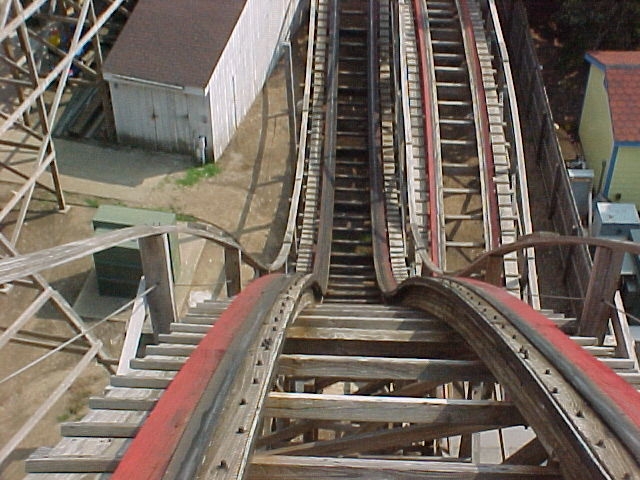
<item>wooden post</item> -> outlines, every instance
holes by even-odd
[[[298,137],[297,114],[296,108],[295,87],[293,64],[293,59],[292,46],[290,41],[285,41],[281,46],[286,49],[287,72],[285,76],[286,80],[287,97],[289,114],[289,124],[291,135],[294,145],[298,145],[299,141]]]
[[[547,113],[543,112],[540,126],[540,130],[538,136],[538,140],[535,153],[535,158],[538,165],[541,163],[540,153],[544,145],[546,131]]]
[[[578,336],[592,336],[598,338],[600,344],[603,342],[611,310],[610,306],[606,302],[611,303],[615,292],[618,287],[624,252],[610,249],[603,247],[597,247],[587,290],[586,298],[583,307],[578,326]]]
[[[484,280],[488,283],[494,285],[498,286],[502,286],[503,266],[503,259],[502,255],[498,255],[494,256],[493,255],[488,258]]]
[[[558,201],[558,191],[560,187],[561,183],[562,170],[564,170],[564,166],[557,165],[555,172],[550,201],[549,202],[549,209],[547,217],[550,221],[554,217]]]
[[[225,257],[225,271],[227,291],[228,298],[237,295],[241,290],[241,274],[240,270],[241,258],[240,250],[233,247],[225,247],[224,251]]]
[[[173,275],[171,266],[170,253],[167,234],[163,234],[139,239],[140,250],[143,270],[147,287],[155,287],[148,295],[149,314],[153,328],[154,341],[157,341],[158,333],[170,333],[170,324],[178,320],[175,298]]]

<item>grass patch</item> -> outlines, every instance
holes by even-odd
[[[209,163],[205,165],[200,167],[195,167],[189,168],[186,172],[185,176],[181,178],[176,180],[176,183],[181,186],[192,186],[196,184],[203,179],[206,178],[212,177],[220,173],[220,169],[215,163]]]
[[[95,199],[91,198],[87,198],[86,200],[85,198],[85,204],[89,207],[94,208],[98,208],[99,206],[99,201]]]
[[[176,220],[180,222],[186,222],[184,223],[191,222],[197,222],[198,218],[192,215],[181,213],[176,213]]]

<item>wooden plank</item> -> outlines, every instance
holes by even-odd
[[[363,430],[363,433],[355,433],[330,440],[294,444],[274,449],[267,450],[269,455],[309,455],[316,456],[361,454],[381,450],[391,449],[395,450],[410,446],[414,443],[485,431],[504,427],[504,425],[453,425],[439,424],[437,425],[415,425],[370,431]],[[258,444],[270,445],[279,439],[277,431],[271,436],[258,440]],[[302,422],[308,425],[313,423]]]
[[[175,297],[175,293],[168,241],[168,236],[164,234],[139,239],[140,251],[145,282],[149,287],[156,286],[148,295],[147,299],[155,340],[160,333],[170,333],[170,323],[178,321]]]
[[[294,326],[287,329],[287,338],[296,339],[329,340],[365,341],[388,342],[419,343],[430,342],[460,342],[461,340],[458,335],[450,331],[391,330],[375,330],[352,328],[298,327]]]
[[[389,330],[439,330],[451,332],[453,331],[448,325],[440,320],[427,318],[392,318],[361,316],[344,316],[338,315],[322,316],[307,316],[296,319],[295,323],[295,327],[319,327],[344,328],[374,329]]]
[[[111,376],[110,380],[110,384],[115,387],[149,388],[158,389],[162,389],[166,388],[173,378],[175,374],[173,371],[159,371],[133,370],[132,372],[126,375],[119,375]]]
[[[111,387],[104,397],[90,397],[89,402],[90,408],[97,409],[126,410],[151,410],[165,390],[128,388]]]
[[[131,371],[130,364],[130,360],[136,357],[137,352],[144,321],[146,317],[146,303],[145,299],[142,295],[146,288],[146,282],[143,275],[140,281],[130,317],[127,326],[126,335],[121,352],[116,374],[123,375]]]
[[[275,478],[281,480],[306,478],[339,479],[394,480],[447,478],[481,480],[552,479],[562,479],[556,467],[497,465],[411,460],[407,459],[402,461],[340,458],[285,456],[273,456],[261,455],[254,456],[248,478],[252,480],[271,480]]]
[[[472,358],[476,357],[470,350],[467,344],[462,342],[450,342],[446,341],[422,343],[418,342],[380,342],[373,340],[366,341],[346,340],[288,338],[284,346],[283,353],[288,354],[306,353],[305,354],[356,356],[374,356],[392,358]]]
[[[325,377],[357,380],[372,379],[416,380],[426,381],[476,380],[488,380],[493,377],[480,361],[402,358],[350,356],[343,356],[291,354],[280,355],[279,361],[279,374],[303,377]]]
[[[375,397],[355,395],[337,395],[271,392],[268,397],[265,406],[264,415],[269,417],[323,420],[337,420],[371,422],[396,422],[419,423],[444,422],[450,424],[512,424],[513,419],[521,416],[511,403],[479,400],[451,400],[431,398],[389,397]]]
[[[144,411],[100,410],[91,410],[81,421],[73,422],[66,422],[61,424],[61,435],[68,437],[133,437],[148,414]]]
[[[131,366],[136,369],[154,371],[172,371],[174,372],[180,370],[186,361],[186,357],[170,357],[164,358],[155,356],[151,358],[131,359]]]
[[[27,422],[12,436],[0,451],[0,464],[5,461],[14,450],[30,432],[34,427],[47,413],[51,408],[69,388],[76,379],[93,360],[102,347],[102,343],[98,343],[91,348],[66,376],[63,380],[48,396],[45,400],[31,416]]]
[[[81,438],[71,437],[64,438],[54,447],[47,452],[38,450],[26,461],[26,470],[31,473],[70,473],[93,472],[113,472],[117,466],[131,439],[91,438]]]
[[[597,247],[583,308],[579,321],[577,334],[581,336],[594,336],[598,338],[601,344],[604,338],[612,309],[610,305],[613,301],[614,294],[618,286],[624,253],[601,247]]]
[[[101,437],[124,438],[133,438],[140,427],[140,422],[119,423],[99,422],[68,422],[61,425],[61,435],[69,437],[71,436],[78,437]]]

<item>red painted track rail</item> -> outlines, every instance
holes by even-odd
[[[623,474],[640,472],[640,397],[629,385],[567,337],[545,317],[503,290],[474,280],[473,279],[411,279],[401,286],[396,297],[398,302],[443,318],[465,338],[513,399],[521,414],[534,429],[542,443],[553,451],[565,478],[626,478]],[[185,452],[208,444],[207,434],[199,430],[204,411],[224,403],[227,394],[220,376],[237,375],[232,366],[237,364],[256,326],[291,281],[284,276],[268,276],[255,281],[236,299],[197,348],[161,398],[129,448],[112,478],[165,478],[183,470]],[[234,420],[227,415],[225,422]]]
[[[435,170],[436,170],[434,153],[433,148],[433,139],[434,131],[432,113],[432,104],[435,100],[432,97],[427,73],[430,67],[427,59],[427,54],[425,47],[427,41],[423,22],[419,20],[425,15],[424,10],[424,0],[413,0],[416,21],[415,25],[417,34],[420,69],[422,73],[420,77],[424,118],[425,153],[427,158],[426,172],[430,192],[435,192],[437,188]],[[431,259],[436,267],[441,267],[438,252],[440,251],[439,240],[438,212],[437,203],[432,198],[429,204],[429,222]]]

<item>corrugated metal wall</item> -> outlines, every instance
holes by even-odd
[[[174,152],[193,154],[198,135],[209,135],[211,130],[206,101],[203,96],[190,95],[183,92],[152,86],[133,84],[127,82],[111,80],[110,84],[118,141],[142,146],[146,148]]]
[[[288,30],[291,20],[301,0],[248,0],[235,28],[210,79],[205,96],[187,94],[182,90],[131,82],[116,78],[109,81],[117,133],[119,142],[139,145],[147,148],[195,155],[196,146],[199,135],[207,138],[207,159],[218,158],[224,150],[261,89],[272,65],[283,32]]]
[[[289,25],[283,25],[284,21],[290,22],[300,0],[248,0],[235,29],[222,55],[209,84],[209,98],[213,128],[212,135],[215,159],[219,157],[230,141],[238,124],[245,116],[264,83],[279,44],[281,32],[288,30]]]

